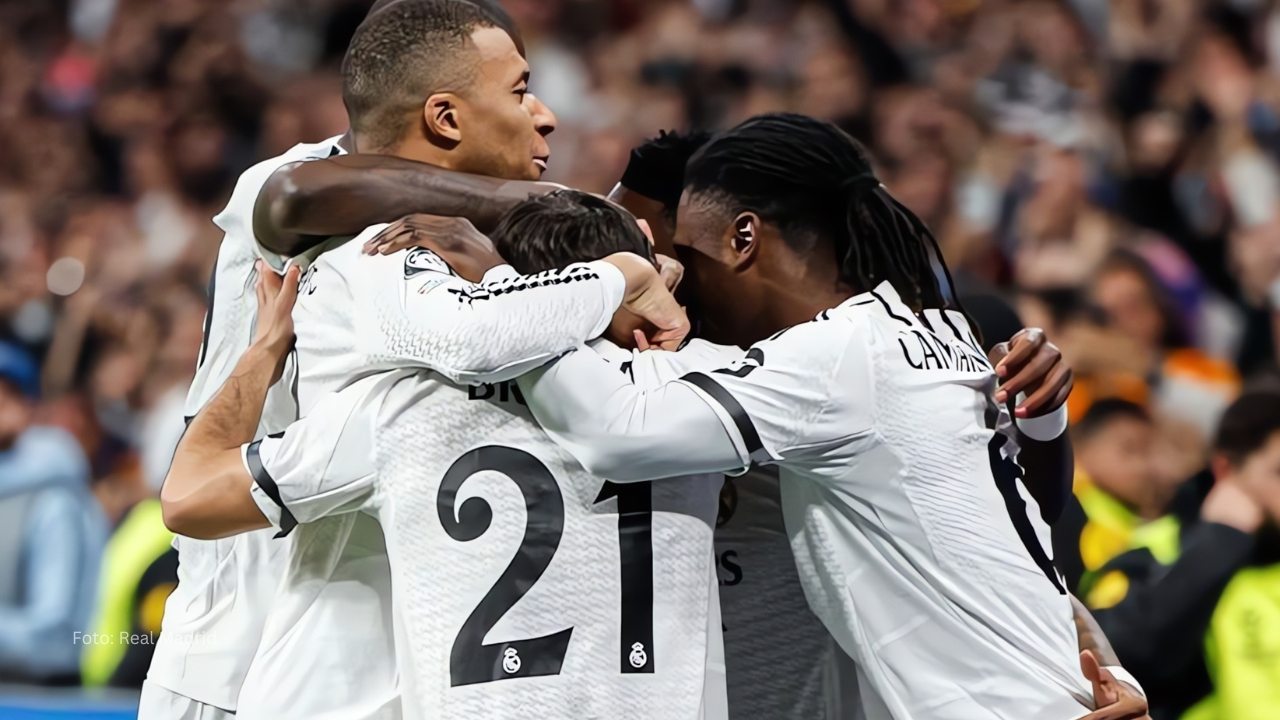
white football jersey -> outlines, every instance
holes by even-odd
[[[725,480],[717,501],[719,505],[714,550],[717,570],[730,717],[792,718],[796,720],[835,720],[852,716],[858,706],[858,685],[853,661],[838,646],[806,603],[783,520],[776,468],[754,467],[745,474]],[[652,388],[692,372],[708,372],[728,365],[742,357],[743,349],[694,339],[678,352],[635,352],[623,365],[638,388]]]
[[[162,630],[147,677],[152,683],[196,701],[233,711],[280,575],[279,544],[271,542],[271,532],[262,531],[214,541],[197,540],[179,536],[173,542],[179,553],[178,584],[166,602]],[[338,136],[319,143],[297,145],[281,155],[256,164],[241,175],[225,208],[213,220],[225,233],[209,285],[208,306],[199,363],[183,409],[187,418],[193,417],[225,381],[251,340],[256,313],[254,262],[260,254],[252,229],[253,208],[259,193],[271,174],[286,163],[328,157],[338,152]],[[285,386],[272,389],[273,407],[281,410],[263,414],[258,434],[281,430],[297,417]]]
[[[873,717],[963,719],[978,717],[1068,719],[1084,715],[1092,701],[1089,685],[1080,675],[1072,607],[1048,555],[1048,529],[1021,482],[1011,420],[992,398],[997,379],[961,315],[932,311],[916,317],[886,283],[753,346],[740,361],[718,371],[692,374],[656,390],[641,392],[622,384],[587,353],[575,353],[520,380],[523,391],[544,428],[595,472],[621,480],[749,466],[752,460],[779,465],[784,519],[806,600],[837,642],[859,665],[863,712],[878,707]],[[608,401],[587,405],[571,400],[586,388]]]
[[[385,226],[376,226],[349,243],[339,238],[318,248],[304,275],[295,309],[297,382],[293,387],[300,412],[308,415],[319,398],[369,373],[403,366],[432,367],[453,377],[482,380],[543,361],[602,329],[621,299],[621,276],[612,266],[580,267],[565,276],[576,280],[538,290],[499,280],[477,286],[456,277],[438,257],[424,249],[366,258],[361,251],[363,241]],[[340,720],[390,720],[401,717],[401,690],[397,672],[391,572],[381,526],[372,510],[324,516],[288,535],[287,572],[263,630],[261,644],[241,693],[239,716],[252,720],[294,716]],[[540,313],[557,319],[558,326],[539,321]],[[496,279],[510,274],[509,269],[493,273]]]
[[[246,456],[260,483],[254,493],[282,530],[296,527],[288,586],[312,587],[312,594],[292,602],[292,630],[268,631],[263,644],[302,645],[309,617],[334,617],[328,607],[349,597],[319,576],[342,571],[349,551],[339,543],[307,540],[337,523],[381,523],[390,560],[396,656],[404,716],[495,717],[573,713],[585,717],[697,717],[702,703],[711,569],[711,520],[670,506],[678,497],[646,485],[607,487],[558,450],[529,419],[515,386],[506,380],[602,332],[622,298],[622,275],[605,263],[590,263],[525,278],[499,267],[479,285],[460,279],[432,252],[416,249],[389,256],[364,256],[359,247],[377,228],[320,256],[305,273],[295,314],[303,427],[318,427],[314,433],[292,431]],[[344,398],[374,385],[363,411],[378,428],[377,443],[354,450],[331,447],[346,416],[318,400],[348,385]],[[372,629],[386,626],[385,604],[369,602],[364,609],[347,604],[342,611]],[[450,515],[441,510],[465,483],[465,492]],[[483,529],[474,523],[476,510],[491,517]],[[464,387],[448,380],[491,383]]]
[[[721,366],[730,358],[741,355],[741,349],[721,346],[694,339],[675,352],[656,350],[640,351],[623,349],[604,339],[589,344],[597,353],[610,361],[639,388],[654,388],[699,368]],[[706,720],[727,719],[731,715],[722,620],[714,547],[708,545],[708,598],[707,627],[708,641],[702,717]],[[699,517],[709,527],[715,527],[720,509],[720,490],[724,482],[720,473],[653,482],[655,497],[665,497],[664,504],[677,511]]]
[[[783,520],[777,469],[770,467],[754,467],[742,476],[725,479],[715,540],[728,677],[729,705],[732,717],[760,717],[781,720],[838,720],[852,716],[859,704],[858,684],[853,661],[837,644],[807,604]]]
[[[711,519],[687,513],[689,481],[611,485],[588,474],[536,427],[513,382],[463,388],[427,371],[397,370],[370,376],[325,399],[285,433],[245,447],[246,465],[255,476],[254,498],[278,528],[291,516],[301,531],[316,520],[355,510],[375,513],[383,528],[392,569],[397,651],[404,715],[410,718],[699,718],[702,712],[711,596]],[[702,489],[703,506],[715,495],[713,485]]]

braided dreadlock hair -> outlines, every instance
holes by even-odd
[[[866,148],[835,125],[797,114],[778,113],[756,116],[713,138],[691,158],[685,172],[685,190],[709,196],[735,213],[749,210],[779,227],[785,240],[798,253],[809,254],[824,240],[833,246],[841,280],[859,291],[869,291],[885,280],[891,283],[905,304],[918,312],[926,308],[946,308],[948,303],[932,267],[934,257],[942,268],[949,285],[953,285],[936,240],[924,223],[890,194],[874,175]]]

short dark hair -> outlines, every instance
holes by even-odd
[[[478,28],[498,27],[517,39],[509,19],[493,3],[482,0],[483,5],[465,0],[401,0],[377,9],[361,24],[353,37],[342,64],[343,98],[353,130],[362,149],[375,150],[390,146],[403,136],[408,125],[415,120],[426,98],[437,91],[464,87],[471,82],[476,70],[471,53],[470,35]]]
[[[620,252],[632,252],[652,260],[653,256],[649,240],[640,229],[632,216],[611,202],[581,191],[565,189],[524,201],[505,214],[491,235],[496,251],[521,274],[531,274],[564,267],[575,262],[589,262]]]
[[[932,268],[934,256],[950,282],[950,276],[934,236],[917,216],[891,196],[874,174],[867,150],[855,139],[831,123],[796,114],[778,113],[754,117],[716,136],[691,157],[685,172],[685,189],[718,203],[731,213],[751,210],[780,227],[794,250],[808,255],[820,241],[831,244],[841,280],[861,291],[871,290],[882,281],[889,281],[907,305],[918,311],[924,308],[944,308],[948,304]]]
[[[1152,423],[1151,415],[1144,407],[1130,401],[1117,398],[1105,398],[1093,402],[1082,418],[1076,422],[1073,431],[1075,436],[1081,440],[1087,440],[1106,428],[1110,423],[1118,419],[1126,419],[1138,421],[1148,425]]]
[[[1135,275],[1146,289],[1161,318],[1162,333],[1159,339],[1162,348],[1169,349],[1190,346],[1190,333],[1180,314],[1175,299],[1150,262],[1134,250],[1126,248],[1119,248],[1110,252],[1093,275],[1098,277],[1111,272],[1129,272]]]
[[[1232,463],[1241,463],[1264,446],[1275,433],[1280,432],[1280,390],[1269,388],[1246,391],[1227,408],[1219,423],[1213,444],[1214,450],[1225,455]]]

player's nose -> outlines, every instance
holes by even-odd
[[[532,114],[537,132],[544,137],[552,133],[556,129],[558,121],[553,111],[539,98],[535,95],[530,94],[532,106],[531,107]]]

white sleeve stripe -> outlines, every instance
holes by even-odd
[[[275,538],[287,536],[297,525],[297,521],[291,512],[284,504],[277,484],[263,464],[260,455],[261,439],[248,444],[245,453],[245,460],[250,473],[256,483],[262,490],[281,510],[280,529]]]
[[[722,407],[732,420],[745,446],[748,455],[757,462],[772,459],[764,447],[758,432],[748,414],[739,402],[721,385],[704,373],[694,372],[685,375],[679,379],[696,387]]]

